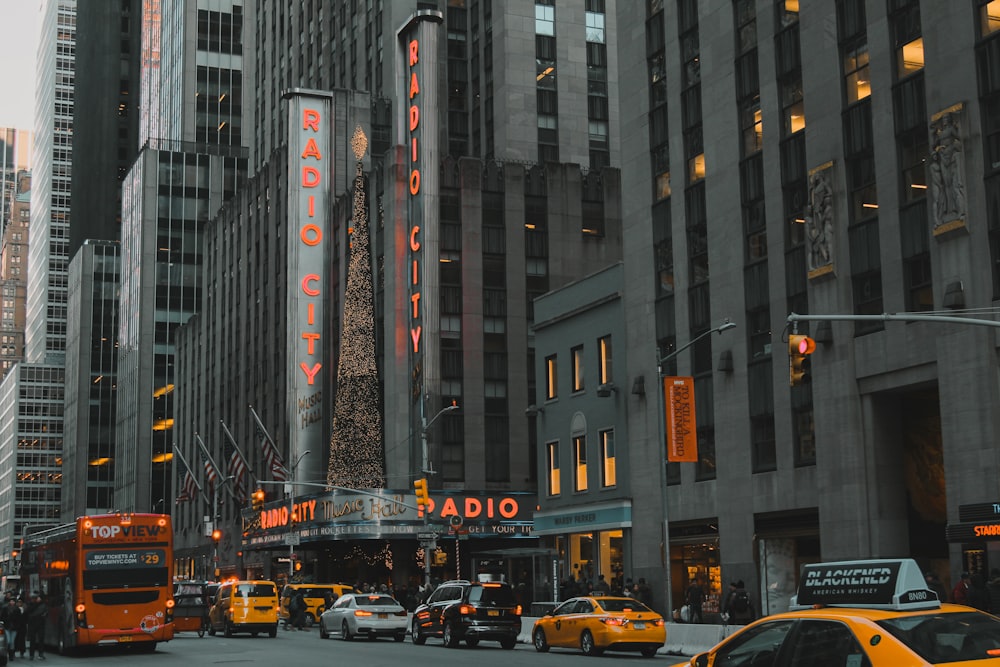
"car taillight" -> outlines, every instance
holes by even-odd
[[[661,618],[652,621],[652,624],[657,627],[661,627],[665,624],[664,620]]]
[[[628,619],[617,617],[601,617],[601,622],[607,625],[614,626],[624,626],[628,624]]]
[[[173,599],[168,599],[166,603],[167,608],[170,609],[174,607],[175,605],[175,600]]]
[[[362,617],[372,616],[372,612],[364,610],[359,609],[354,612],[355,616]]]
[[[82,603],[80,603],[75,606],[74,610],[76,615],[76,623],[78,627],[84,628],[87,626],[86,615],[86,606]]]
[[[458,612],[461,615],[470,615],[475,614],[475,608],[469,605],[464,605],[464,604],[459,607]]]
[[[402,610],[394,613],[395,616],[404,617],[405,617],[409,614],[406,610]]]

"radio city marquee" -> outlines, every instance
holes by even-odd
[[[463,521],[462,529],[472,538],[501,537],[532,537],[532,512],[536,502],[535,494],[516,492],[497,494],[466,492],[440,493],[432,496],[428,517],[430,525],[425,525],[423,513],[415,509],[416,499],[413,494],[391,490],[373,489],[364,494],[339,491],[295,498],[294,505],[279,501],[267,504],[259,513],[244,509],[243,547],[264,547],[284,544],[287,536],[298,535],[302,543],[346,539],[416,539],[417,534],[431,530],[446,534],[451,517],[460,516]],[[294,511],[295,522],[290,521]]]

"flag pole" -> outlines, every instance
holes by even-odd
[[[191,475],[198,490],[206,504],[210,502],[201,485],[197,481],[197,477],[193,472],[193,471],[182,454],[180,449],[174,442],[173,453],[177,455],[181,462],[185,467],[188,473]]]
[[[275,451],[280,451],[275,442],[269,433],[252,405],[248,405],[254,419],[258,427]],[[277,465],[281,470],[285,472],[286,476],[290,477],[288,470],[284,465]]]
[[[199,433],[195,432],[195,438],[209,462],[215,470],[219,480],[218,484],[213,484],[213,488],[224,485],[230,478],[230,477],[224,474],[222,469],[217,464],[209,452]],[[229,489],[227,489],[230,496],[235,498],[233,491],[230,487]]]

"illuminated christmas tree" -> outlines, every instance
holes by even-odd
[[[353,202],[353,234],[351,242],[340,343],[340,351],[327,483],[334,486],[354,488],[381,488],[385,486],[379,385],[375,351],[375,333],[373,285],[367,203],[367,186],[360,161],[367,149],[367,137],[358,126],[352,139],[352,148],[357,160]]]

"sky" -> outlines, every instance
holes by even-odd
[[[41,0],[0,0],[0,127],[11,127],[16,129],[33,130],[35,65],[38,25],[40,18]]]

